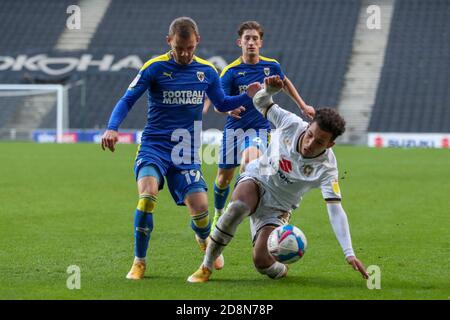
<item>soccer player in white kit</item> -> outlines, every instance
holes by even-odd
[[[285,110],[273,103],[272,96],[282,89],[283,83],[279,76],[265,78],[265,88],[256,92],[249,92],[255,106],[276,128],[276,132],[272,136],[271,143],[263,156],[249,163],[237,184],[225,213],[219,219],[209,241],[203,262],[199,269],[188,278],[188,282],[207,282],[213,272],[213,263],[232,239],[238,226],[246,216],[250,216],[253,242],[253,261],[256,268],[260,273],[276,279],[286,276],[288,270],[287,266],[275,260],[267,250],[267,239],[274,228],[288,223],[292,209],[296,209],[303,195],[313,188],[320,188],[327,206],[330,222],[348,263],[366,279],[368,275],[363,264],[356,258],[352,245],[347,217],[341,203],[341,196],[338,183],[338,172],[336,158],[331,148],[334,144],[334,140],[345,131],[345,122],[335,110],[327,108],[317,110],[314,120],[309,124],[296,115]]]

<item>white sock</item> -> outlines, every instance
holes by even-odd
[[[146,258],[145,257],[143,258],[135,257],[134,259],[134,263],[141,262],[147,263],[146,262]]]
[[[225,247],[232,239],[238,226],[242,221],[250,212],[250,210],[246,204],[238,200],[230,203],[225,213],[221,215],[210,237],[211,239],[208,244],[203,263],[209,270],[213,270],[213,264],[217,257],[219,257]]]
[[[268,276],[273,279],[276,279],[281,278],[284,274],[286,270],[287,266],[279,262],[275,262],[275,263],[270,266],[270,267],[263,269],[261,269],[257,268],[258,272],[259,272]]]
[[[217,257],[219,257],[225,247],[214,242],[214,240],[210,240],[207,247],[203,262],[203,265],[207,267],[209,270],[213,270],[213,264]]]

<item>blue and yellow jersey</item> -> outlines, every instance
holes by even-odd
[[[178,64],[171,58],[170,54],[166,54],[150,60],[144,64],[136,78],[130,86],[128,91],[137,94],[141,95],[141,91],[148,90],[148,121],[143,133],[143,139],[165,136],[169,136],[177,129],[187,129],[192,135],[194,130],[194,121],[202,121],[202,109],[205,93],[211,85],[212,87],[217,78],[217,72],[212,64],[196,57],[192,63],[185,66]]]
[[[171,142],[172,133],[177,129],[186,130],[194,137],[194,121],[201,121],[203,103],[206,94],[223,111],[231,110],[252,100],[246,94],[238,97],[229,97],[224,94],[217,71],[213,65],[207,61],[195,56],[192,62],[187,65],[177,64],[169,52],[146,62],[130,85],[124,96],[119,101],[113,111],[107,129],[118,130],[120,124],[136,101],[144,92],[148,90],[148,111],[147,122],[142,137],[142,145],[149,141],[158,139],[166,142],[168,149],[179,141]]]
[[[282,80],[285,77],[280,65],[277,60],[260,56],[259,62],[255,64],[245,64],[240,57],[224,68],[220,76],[222,86],[226,94],[232,96],[241,94],[245,92],[248,85],[254,82],[258,82],[263,83],[265,77],[276,75],[279,75]],[[257,129],[270,129],[270,123],[254,108],[252,101],[250,101],[244,105],[246,111],[241,114],[241,119],[236,119],[229,116],[227,118],[225,129],[234,129],[241,128],[245,130],[250,128]]]

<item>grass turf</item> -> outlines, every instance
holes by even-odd
[[[260,275],[252,265],[248,220],[241,225],[234,240],[224,252],[226,263],[224,270],[215,272],[210,282],[203,284],[187,284],[186,279],[201,263],[202,255],[195,242],[186,208],[175,205],[166,189],[161,192],[154,218],[155,226],[150,244],[148,269],[144,280],[135,282],[124,279],[133,259],[133,214],[137,202],[136,189],[132,167],[136,146],[120,145],[115,153],[103,152],[98,145],[85,144],[67,145],[20,143],[1,143],[0,149],[0,299],[446,299],[450,299],[450,222],[448,198],[450,191],[450,150],[398,149],[372,149],[360,147],[334,147],[339,166],[344,207],[348,215],[355,251],[366,266],[375,265],[381,267],[381,290],[368,290],[364,280],[345,263],[341,250],[329,224],[325,206],[318,189],[306,196],[290,222],[302,228],[308,239],[308,249],[303,259],[292,265],[287,278],[275,281]],[[70,290],[66,288],[67,268],[70,264],[81,267],[81,290]],[[203,172],[211,191],[217,167],[203,165]],[[209,211],[213,213],[213,197],[209,191]]]

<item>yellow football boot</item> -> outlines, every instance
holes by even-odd
[[[191,283],[196,283],[207,282],[209,279],[212,273],[209,269],[202,264],[197,271],[188,278],[187,281]]]
[[[132,266],[131,269],[127,275],[126,278],[132,280],[140,280],[144,278],[144,276],[146,268],[146,263],[143,261],[135,261]]]

